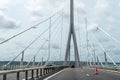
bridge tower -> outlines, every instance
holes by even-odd
[[[64,65],[69,65],[70,57],[70,45],[72,37],[73,37],[74,50],[75,58],[75,66],[78,67],[80,66],[80,62],[79,57],[78,48],[77,44],[75,31],[74,26],[74,0],[70,0],[70,24],[69,33],[68,37],[66,50],[65,57]]]

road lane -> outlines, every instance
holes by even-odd
[[[98,75],[94,75],[95,71],[94,73],[95,70],[93,69],[89,69],[85,68],[84,71],[86,73],[90,74],[90,77],[94,78],[94,80],[120,80],[120,73],[112,71],[102,70],[104,69],[101,70],[100,68],[98,72],[99,74]]]
[[[49,77],[43,80],[120,80],[120,73],[117,73],[113,71],[113,72],[105,70],[99,70],[99,74],[97,75],[94,74],[95,69],[94,71],[94,69],[86,68],[81,68],[83,69],[79,68],[69,68],[65,69],[59,73],[49,78]]]

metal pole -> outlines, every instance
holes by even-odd
[[[42,56],[41,65],[42,67],[43,64],[43,58]]]
[[[33,63],[33,68],[35,66],[35,62],[36,56],[34,56]]]
[[[89,60],[89,55],[90,57],[89,53],[90,55],[88,46],[89,44],[88,34],[87,27],[87,18],[85,16],[85,21],[86,27],[85,25],[86,29],[86,39],[87,51],[88,55],[87,56],[87,64],[88,66],[90,61]]]
[[[94,61],[96,67],[96,54],[95,49],[95,45],[93,45],[94,50],[93,48],[94,56]]]
[[[24,57],[24,51],[22,51],[22,56],[21,60],[20,65],[21,66],[23,67],[23,63]]]
[[[50,57],[50,53],[51,49],[50,51],[51,41],[51,16],[50,18],[50,24],[49,33],[49,37],[48,48],[49,48],[48,52],[48,56],[47,63],[49,61]]]
[[[109,65],[108,64],[106,52],[104,52],[105,62],[105,66]]]
[[[98,55],[97,57],[97,66],[100,66],[99,61]]]
[[[60,47],[61,45],[60,51],[60,55],[59,60],[61,61],[62,48],[62,38],[63,34],[62,36],[63,30],[63,10],[62,12],[62,18],[61,31],[61,38]]]

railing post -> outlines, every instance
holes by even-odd
[[[36,77],[38,77],[39,76],[38,69],[36,69]]]
[[[7,74],[4,74],[3,76],[3,80],[7,80]]]
[[[34,70],[31,70],[31,77],[33,80],[34,76]]]
[[[51,67],[50,72],[52,72],[52,68]]]
[[[43,75],[45,75],[45,67],[43,70]]]
[[[43,72],[41,71],[43,71],[41,67],[40,71],[40,75],[41,77]]]
[[[17,80],[20,80],[20,72],[17,72]]]
[[[52,72],[52,68],[50,68],[50,72]]]
[[[47,67],[46,69],[46,75],[47,73]]]
[[[25,80],[28,80],[28,71],[25,71]]]
[[[49,68],[49,72],[51,72],[51,68]]]
[[[50,68],[48,68],[48,74],[50,72]]]
[[[49,69],[48,67],[47,73],[49,73]]]

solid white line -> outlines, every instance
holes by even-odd
[[[42,80],[49,80],[51,78],[64,71],[66,69],[64,69],[60,71],[44,79]]]
[[[28,77],[29,80],[31,77]],[[26,79],[21,79],[24,80]]]

